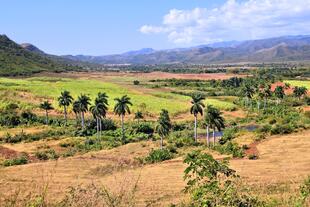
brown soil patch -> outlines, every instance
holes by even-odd
[[[11,149],[1,146],[0,147],[0,156],[5,158],[6,159],[10,159],[15,158],[19,156],[20,156],[21,153]]]
[[[50,76],[55,77],[74,78],[105,79],[117,76],[118,77],[130,77],[149,80],[154,79],[180,79],[203,80],[209,80],[214,79],[218,80],[219,79],[223,80],[224,79],[228,79],[232,77],[246,77],[247,75],[230,74],[222,73],[213,73],[191,74],[187,74],[160,72],[141,73],[139,72],[70,72],[66,73],[42,73],[37,76]]]

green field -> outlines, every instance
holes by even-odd
[[[309,90],[310,88],[310,81],[308,80],[303,81],[295,80],[287,80],[283,82],[288,83],[292,86],[305,87]]]
[[[19,79],[0,78],[0,86],[1,102],[0,107],[4,107],[8,103],[12,102],[13,100],[22,106],[22,108],[33,107],[43,100],[48,99],[52,100],[54,107],[58,108],[57,99],[62,90],[69,90],[75,99],[76,97],[82,93],[90,96],[93,101],[98,92],[105,92],[109,95],[110,111],[114,104],[114,98],[124,95],[131,97],[133,105],[133,111],[138,110],[141,104],[146,104],[146,111],[157,114],[161,109],[166,108],[172,115],[187,112],[190,106],[190,97],[171,93],[166,91],[161,91],[161,89],[155,89],[144,92],[140,90],[144,86],[132,87],[127,87],[120,84],[95,80],[72,79],[66,78],[33,77],[35,78]],[[229,110],[235,106],[232,102],[225,101],[207,98],[206,103],[211,104],[223,110]],[[18,98],[18,94],[23,92],[32,94],[32,97],[26,98]]]

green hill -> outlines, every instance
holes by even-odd
[[[72,70],[80,70],[83,68],[77,64],[73,64],[73,62],[67,61],[64,59],[57,58],[53,58],[47,55],[34,52],[28,50],[24,48],[20,45],[11,40],[5,35],[0,35],[0,76],[9,76],[28,75],[39,72],[47,71],[51,71],[58,72]]]

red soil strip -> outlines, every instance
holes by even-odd
[[[6,159],[10,159],[15,158],[21,155],[21,153],[5,147],[1,146],[0,147],[0,156],[4,157]]]
[[[284,91],[286,95],[290,95],[293,94],[294,89],[295,88],[291,86],[288,88],[285,87],[285,83],[281,82],[277,82],[271,85],[271,91],[274,92],[276,87],[278,86],[282,86],[284,89]]]

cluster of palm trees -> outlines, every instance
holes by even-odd
[[[205,109],[205,106],[203,102],[205,99],[201,94],[197,94],[192,96],[191,106],[190,113],[194,115],[194,138],[196,143],[198,138],[197,127],[197,116],[200,114],[202,117],[204,113],[204,124],[206,127],[207,134],[206,132],[207,145],[210,146],[210,141],[209,136],[210,132],[209,131],[210,127],[213,131],[213,145],[215,145],[215,130],[221,131],[225,127],[224,122],[224,118],[222,117],[222,113],[216,108],[211,105],[208,105]]]
[[[279,104],[283,100],[286,95],[284,90],[290,89],[290,85],[287,83],[283,86],[280,85],[275,87],[275,88],[272,92],[271,86],[269,83],[262,84],[258,87],[257,88],[255,84],[249,83],[245,83],[242,89],[243,96],[245,97],[245,103],[246,107],[251,107],[252,109],[252,100],[255,96],[256,94],[257,100],[257,106],[259,111],[260,109],[260,100],[264,99],[264,110],[266,109],[267,105],[268,99],[273,96],[276,98],[276,103]],[[306,87],[294,87],[293,94],[293,95],[299,99],[307,95],[307,91],[308,92]]]
[[[91,105],[91,100],[89,96],[81,94],[75,101],[69,91],[64,90],[57,99],[59,105],[63,110],[65,125],[67,125],[68,117],[68,107],[72,106],[72,111],[75,113],[77,124],[81,123],[81,128],[85,130],[85,112],[86,114],[89,110],[96,121],[97,137],[101,137],[102,127],[102,122],[106,117],[109,105],[108,102],[108,97],[106,93],[99,93],[95,99],[93,105]],[[204,116],[204,124],[207,130],[207,140],[208,146],[210,145],[209,134],[209,129],[213,129],[213,143],[215,143],[215,130],[218,129],[219,131],[224,128],[224,121],[219,110],[210,105],[206,109],[203,101],[206,99],[200,95],[194,95],[192,97],[190,113],[194,115],[195,124],[194,127],[194,138],[196,143],[198,139],[197,127],[198,121],[198,115]],[[126,94],[120,98],[115,98],[116,103],[113,110],[115,114],[121,117],[122,140],[123,144],[125,141],[125,136],[124,119],[125,115],[131,113],[130,106],[132,106],[131,99]],[[163,147],[163,141],[164,137],[168,136],[171,130],[172,126],[168,111],[163,108],[159,116],[155,130],[161,138],[160,146],[161,150]],[[45,110],[46,116],[46,124],[48,124],[48,115],[49,111],[54,109],[52,105],[49,101],[44,101],[40,106],[41,109]],[[144,118],[141,111],[136,111],[134,119],[139,120]]]
[[[89,96],[82,94],[74,101],[73,97],[71,96],[70,92],[66,90],[62,92],[58,98],[58,102],[59,106],[63,108],[63,110],[65,125],[67,125],[68,118],[67,116],[68,112],[68,108],[72,103],[72,109],[76,116],[77,124],[80,120],[82,129],[85,129],[85,113],[89,111],[91,112],[96,122],[97,136],[100,137],[102,129],[102,121],[106,116],[108,109],[109,104],[108,103],[108,97],[106,93],[100,93],[100,91],[95,99],[93,106],[91,104],[91,100]],[[130,106],[132,106],[130,99],[126,94],[120,98],[113,99],[117,102],[116,103],[114,109],[114,114],[121,116],[122,134],[122,140],[125,141],[124,122],[124,118],[126,114],[130,114]],[[45,101],[40,104],[40,108],[46,111],[46,124],[48,124],[48,115],[49,111],[54,109],[52,105],[49,101]],[[137,118],[143,118],[141,113]]]

